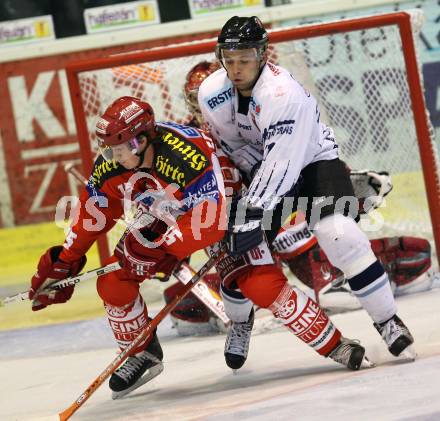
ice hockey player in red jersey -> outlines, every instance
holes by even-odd
[[[287,211],[300,207],[304,211],[308,225],[331,263],[342,270],[353,293],[372,319],[375,327],[386,343],[390,352],[397,356],[410,349],[413,339],[407,327],[397,315],[397,309],[388,277],[383,267],[373,252],[367,237],[357,226],[358,209],[343,198],[354,198],[354,193],[345,166],[338,157],[338,147],[331,129],[320,120],[319,108],[314,97],[298,83],[288,71],[267,61],[268,34],[258,17],[235,17],[226,22],[218,37],[216,55],[224,67],[204,79],[199,89],[198,103],[211,134],[248,180],[248,190],[235,201],[240,218],[233,222],[234,207],[229,219],[228,243],[231,254],[239,259],[267,242],[271,244]],[[292,306],[295,301],[282,276],[275,281],[264,276],[230,280],[223,278],[222,290],[238,287],[245,296],[261,307],[269,307],[288,327],[297,314],[298,306]],[[249,306],[247,325],[252,326],[252,310]]]
[[[87,185],[81,194],[76,217],[63,245],[52,247],[41,257],[36,274],[32,277],[29,297],[32,301],[32,309],[36,311],[52,304],[65,302],[72,297],[74,286],[48,293],[44,289],[50,282],[79,274],[86,262],[85,254],[99,236],[111,229],[124,213],[124,207],[137,206],[135,222],[119,241],[114,254],[106,263],[119,260],[123,269],[98,277],[97,291],[103,301],[110,327],[120,348],[124,349],[150,323],[147,307],[139,291],[140,282],[159,273],[169,276],[179,262],[196,251],[221,240],[226,226],[226,209],[224,205],[224,189],[222,176],[210,138],[196,128],[172,123],[155,123],[153,110],[149,104],[133,97],[121,97],[109,106],[96,125],[96,133],[101,153],[96,160]],[[114,398],[121,397],[161,372],[163,353],[156,334],[146,339],[111,377],[109,383]]]

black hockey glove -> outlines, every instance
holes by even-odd
[[[259,245],[263,241],[264,237],[262,226],[263,210],[259,208],[254,208],[246,207],[237,195],[232,201],[229,217],[227,240],[228,251],[233,256],[237,256],[243,254]]]

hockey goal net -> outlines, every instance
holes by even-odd
[[[399,235],[417,235],[426,237],[436,243],[439,251],[440,237],[440,198],[439,169],[435,144],[424,102],[421,74],[415,46],[423,21],[423,13],[418,11],[387,14],[271,31],[269,53],[270,60],[286,68],[319,99],[323,120],[334,128],[342,159],[353,169],[368,169],[390,172],[394,187],[380,211],[384,223],[376,219],[363,226],[371,237]],[[96,151],[94,129],[97,118],[113,100],[124,95],[135,96],[147,101],[154,107],[157,121],[173,121],[183,123],[190,119],[183,97],[182,90],[187,72],[199,61],[216,59],[213,53],[215,42],[211,40],[189,44],[176,45],[68,65],[67,72],[81,149],[84,170],[89,174]],[[123,230],[119,226],[109,236],[109,246],[111,251]],[[108,254],[107,245],[101,246],[101,255]]]

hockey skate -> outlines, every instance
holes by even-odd
[[[352,340],[342,337],[339,344],[328,356],[328,357],[337,362],[345,366],[351,370],[358,370],[362,367],[363,368],[367,368],[374,367],[374,364],[368,360],[368,359],[365,355],[365,348],[358,343],[360,342],[356,340]]]
[[[138,353],[128,358],[125,363],[114,372],[111,377],[109,382],[109,386],[112,391],[112,399],[119,399],[156,377],[163,371],[163,352],[156,334],[154,334],[153,338],[144,351]]]
[[[414,340],[408,329],[402,321],[396,314],[390,319],[384,323],[378,324],[374,323],[374,326],[378,331],[387,345],[390,353],[397,357],[398,356],[411,360],[416,359],[416,353],[412,346]]]
[[[254,311],[252,308],[248,321],[243,323],[231,322],[226,339],[224,353],[227,366],[235,371],[243,366],[247,358],[251,334],[254,323]]]

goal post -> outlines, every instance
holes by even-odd
[[[417,55],[417,38],[423,22],[423,13],[419,10],[414,10],[269,31],[270,46],[268,50],[270,60],[288,69],[294,77],[316,96],[320,105],[322,118],[334,129],[342,158],[352,169],[388,170],[393,180],[394,189],[387,198],[387,206],[380,210],[384,222],[380,231],[370,232],[370,236],[419,235],[432,240],[440,257],[440,182],[437,150],[424,99],[422,75]],[[194,43],[169,46],[69,64],[66,69],[83,164],[84,172],[90,173],[96,152],[94,126],[98,117],[112,101],[123,95],[136,96],[150,103],[154,109],[157,121],[174,121],[184,124],[189,118],[182,92],[185,77],[190,68],[202,60],[214,60],[215,41],[209,40]],[[109,253],[106,245],[99,248],[102,256]]]

